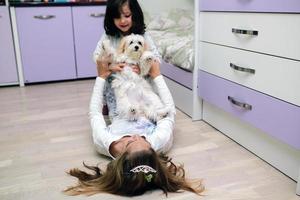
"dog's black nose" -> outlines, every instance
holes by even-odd
[[[139,46],[136,46],[134,47],[135,49],[136,52],[139,48]]]

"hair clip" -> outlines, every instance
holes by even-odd
[[[151,174],[145,174],[145,180],[149,183],[150,183],[153,177],[153,175]]]
[[[150,173],[148,172],[156,173],[156,170],[151,167],[147,165],[140,165],[130,170],[130,172],[139,173],[137,172]],[[150,180],[151,182],[151,178],[152,178],[151,176]]]

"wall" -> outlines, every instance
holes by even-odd
[[[190,12],[194,12],[194,0],[138,0],[143,10],[144,11],[148,12],[151,14],[156,15],[162,12],[167,12],[172,9],[176,8],[180,8],[189,9],[192,11]]]

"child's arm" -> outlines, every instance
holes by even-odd
[[[144,37],[146,42],[148,46],[148,50],[152,52],[155,56],[157,58],[161,61],[161,56],[151,36],[146,32],[145,31]]]
[[[155,151],[160,152],[166,152],[171,148],[173,141],[173,133],[175,121],[175,108],[173,100],[170,92],[164,80],[162,75],[161,75],[157,77],[156,77],[153,81],[158,90],[159,95],[166,106],[170,107],[170,111],[168,115],[164,118],[158,121],[155,129],[151,137],[150,141],[151,145]]]
[[[169,112],[168,116],[162,119],[157,122],[157,125],[153,133],[150,138],[150,143],[154,150],[160,152],[166,152],[171,148],[173,140],[173,132],[175,120],[175,111],[176,113],[174,102],[171,94],[164,80],[162,74],[161,76],[159,68],[159,64],[158,62],[154,62],[150,71],[149,74],[153,79],[153,82],[163,103],[168,107],[170,108],[170,112]]]
[[[96,148],[99,153],[109,156],[108,152],[107,151],[108,148],[104,145],[107,143],[105,142],[109,140],[106,123],[102,114],[100,111],[102,109],[103,105],[103,90],[105,82],[105,79],[98,77],[97,76],[95,83],[92,94],[90,102],[89,110],[89,114],[90,122],[92,130],[93,141]]]
[[[110,156],[110,155],[108,151],[111,138],[109,136],[110,134],[108,133],[106,123],[102,114],[100,111],[102,109],[103,105],[103,91],[105,83],[105,79],[109,76],[111,72],[108,69],[108,67],[97,65],[97,68],[98,76],[96,79],[95,83],[91,97],[89,109],[89,114],[90,122],[93,134],[93,141],[98,152],[105,155]]]

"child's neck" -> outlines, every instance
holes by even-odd
[[[127,31],[129,32],[121,32],[121,35],[122,37],[127,36],[131,34],[131,32]]]

